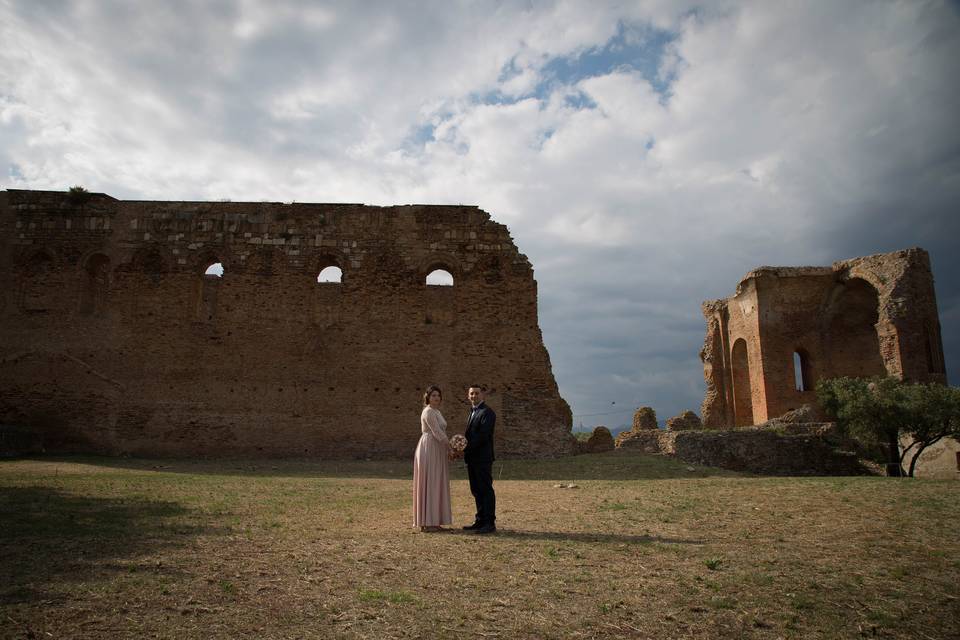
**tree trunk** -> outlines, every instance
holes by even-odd
[[[901,464],[899,434],[894,433],[887,436],[887,447],[888,451],[887,474],[892,477],[903,477],[904,473]]]
[[[919,449],[914,454],[911,461],[908,474],[910,478],[914,477],[915,469],[916,465],[921,454],[926,448],[941,440],[943,436],[939,436],[931,440],[920,443]]]

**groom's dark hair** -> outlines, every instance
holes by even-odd
[[[487,389],[484,385],[478,384],[472,384],[468,386],[468,390],[472,388],[475,388],[481,390],[481,392],[486,393]]]

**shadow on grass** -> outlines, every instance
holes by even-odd
[[[498,528],[494,536],[523,540],[548,540],[561,542],[604,543],[643,545],[658,543],[665,544],[678,544],[703,545],[706,541],[700,540],[643,535],[613,534],[581,532],[539,531],[503,529]],[[470,537],[485,538],[468,531],[452,530],[448,534],[460,535]]]
[[[50,456],[32,456],[26,459],[50,463],[80,464],[137,471],[210,475],[282,477],[412,479],[412,452],[410,459],[351,460],[281,459],[159,459],[74,455]],[[498,459],[493,465],[494,481],[531,480],[557,481],[690,479],[710,477],[750,477],[750,475],[717,468],[688,464],[666,456],[617,450],[612,452],[542,459]],[[466,479],[466,470],[462,461],[454,461],[450,467],[452,479]]]
[[[92,581],[120,572],[128,573],[139,568],[134,564],[122,562],[165,549],[182,546],[192,537],[212,529],[197,521],[195,514],[178,503],[131,498],[111,499],[73,495],[45,487],[0,487],[0,564],[3,568],[4,580],[0,584],[0,605],[45,601],[63,597],[47,591],[53,583],[59,585],[55,592],[62,593],[64,584]]]

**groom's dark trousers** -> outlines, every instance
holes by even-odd
[[[495,524],[496,517],[495,513],[496,503],[492,474],[492,462],[486,463],[473,463],[467,465],[468,476],[471,490],[476,502],[476,513],[475,522],[482,525],[491,525]]]
[[[493,439],[496,419],[496,413],[483,402],[472,410],[465,434],[468,444],[464,453],[464,460],[467,466],[470,488],[476,503],[476,523],[482,525],[495,525],[496,515],[496,499],[493,487],[492,466],[494,459]]]

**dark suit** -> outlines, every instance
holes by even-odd
[[[496,413],[484,403],[480,403],[471,413],[465,433],[467,444],[464,454],[464,460],[467,466],[471,492],[475,499],[477,509],[475,522],[484,525],[494,525],[496,520],[495,509],[495,493],[493,488],[492,465],[495,458],[493,441],[496,419]]]

